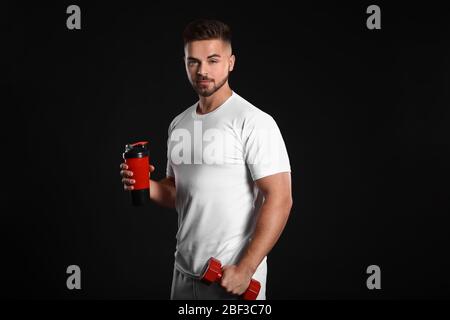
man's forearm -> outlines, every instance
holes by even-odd
[[[264,202],[260,209],[259,216],[252,239],[246,249],[237,266],[247,269],[253,274],[261,262],[277,242],[287,222],[292,206],[292,200],[281,201],[278,199],[273,199],[267,196]]]
[[[172,180],[168,178],[164,178],[159,181],[150,180],[150,199],[159,205],[170,208],[175,208],[175,204],[176,190],[175,186]]]

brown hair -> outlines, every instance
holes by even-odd
[[[222,22],[218,20],[198,19],[189,23],[185,28],[183,32],[183,36],[184,44],[185,45],[189,42],[197,40],[201,40],[220,39],[231,44],[231,30],[229,26]]]

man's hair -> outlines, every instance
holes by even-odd
[[[222,22],[218,20],[201,19],[197,19],[189,23],[184,29],[183,34],[184,46],[189,42],[200,40],[206,40],[219,39],[230,44],[231,44],[231,30],[229,26]]]

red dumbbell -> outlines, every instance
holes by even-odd
[[[222,267],[221,262],[213,257],[211,257],[208,262],[206,269],[201,278],[201,280],[209,284],[215,282],[219,282],[222,277]],[[242,296],[244,300],[256,300],[260,290],[261,286],[260,282],[254,279],[251,279],[249,286]]]

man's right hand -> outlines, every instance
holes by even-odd
[[[121,168],[120,174],[122,177],[122,181],[124,188],[125,191],[129,191],[134,189],[135,180],[133,178],[133,172],[129,170],[128,171],[128,166],[125,162],[120,164],[120,170]],[[155,171],[155,167],[152,165],[150,165],[150,173],[154,171]]]

